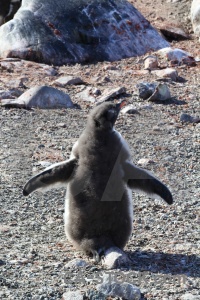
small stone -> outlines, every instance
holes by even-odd
[[[154,92],[157,85],[157,83],[149,83],[143,82],[145,83],[140,83],[135,86],[138,88],[138,93],[139,97],[143,99],[144,100],[148,99]]]
[[[7,91],[3,90],[0,90],[0,99],[10,99],[15,98],[20,96],[23,92],[15,88],[13,88]]]
[[[140,159],[137,163],[140,165],[146,166],[146,165],[150,164],[154,164],[155,162],[152,160],[148,158],[144,158]]]
[[[151,72],[156,74],[156,76],[163,78],[169,78],[173,81],[177,81],[178,77],[178,71],[177,73],[176,69],[172,68],[168,68],[161,70],[156,70]]]
[[[183,112],[180,116],[180,121],[184,123],[198,123],[200,122],[200,118],[198,117],[194,117],[188,114],[184,113]]]
[[[56,69],[52,67],[48,66],[44,66],[43,68],[45,72],[48,76],[56,76],[58,73]]]
[[[74,268],[81,267],[85,267],[89,264],[84,260],[80,259],[74,259],[70,261],[65,265],[65,268]]]
[[[129,106],[125,106],[121,111],[122,114],[139,114],[138,110],[132,105],[127,105]]]
[[[124,251],[123,251],[117,247],[111,247],[105,251],[105,255],[103,261],[103,266],[107,268],[108,269],[112,269],[120,267],[127,267],[131,265],[132,263],[131,261],[125,253]]]
[[[169,89],[167,85],[164,83],[162,84],[158,84],[156,88],[155,89],[154,93],[146,100],[150,101],[163,101],[167,100],[171,98],[171,94]]]
[[[77,85],[82,84],[84,83],[82,79],[78,77],[68,76],[63,76],[65,77],[61,77],[54,81],[54,82],[57,86],[64,87],[67,85]]]
[[[87,87],[86,89],[76,94],[75,97],[78,98],[83,101],[87,101],[92,103],[96,102],[96,98],[94,96],[92,92],[92,87]]]
[[[65,300],[82,300],[84,299],[84,295],[79,291],[69,291],[67,292],[62,295],[62,299]]]
[[[122,297],[123,299],[132,300],[138,300],[141,298],[141,294],[140,289],[133,285],[129,283],[123,282],[125,283],[118,283],[113,281],[109,275],[110,274],[104,274],[103,277],[103,283],[98,285],[97,286],[97,290],[99,291],[106,296],[118,297]]]
[[[117,87],[119,88],[110,89],[106,89],[102,94],[102,96],[97,99],[99,102],[103,102],[108,100],[109,99],[117,96],[121,94],[124,94],[126,92],[126,88],[124,87]]]
[[[150,55],[144,58],[144,65],[145,69],[152,70],[157,69],[158,67],[158,61],[157,56],[151,55]]]

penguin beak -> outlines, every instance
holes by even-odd
[[[122,109],[122,106],[123,108],[126,104],[126,101],[124,100],[116,104],[116,108],[118,112]]]

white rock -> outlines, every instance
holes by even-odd
[[[128,266],[132,263],[128,257],[125,253],[125,252],[120,249],[117,247],[112,247],[105,251],[105,255],[103,261],[102,259],[103,265],[103,266],[107,268],[108,269],[112,269],[124,266]]]
[[[163,101],[167,100],[171,98],[171,94],[169,88],[166,84],[162,83],[164,84],[158,84],[158,85],[155,89],[154,93],[146,100],[150,101]]]
[[[69,96],[63,92],[57,89],[47,86],[37,86],[30,89],[21,95],[18,99],[14,100],[10,99],[2,100],[2,104],[3,106],[12,107],[27,108],[31,108],[35,107],[45,109],[66,108],[73,108],[74,106]]]
[[[143,158],[141,159],[137,162],[140,166],[141,165],[146,166],[146,165],[156,163],[154,161],[148,158]]]
[[[111,276],[108,275],[110,274],[104,274],[103,277],[103,283],[98,285],[97,286],[97,290],[104,294],[106,295],[104,296],[122,297],[123,299],[132,300],[139,300],[141,297],[140,289],[133,285],[129,283],[124,282],[124,283],[111,282]]]
[[[173,49],[170,47],[166,47],[168,48],[164,48],[158,51],[158,55],[159,54],[166,57],[169,61],[173,60],[177,60],[177,61],[181,62],[183,58],[189,57],[193,56],[191,54],[183,50],[177,48]]]
[[[65,300],[83,300],[83,294],[79,291],[69,291],[67,292],[62,295],[62,299]]]
[[[200,0],[194,0],[192,1],[191,10],[191,19],[193,27],[194,33],[200,37]]]
[[[74,259],[70,261],[65,265],[65,268],[69,268],[84,267],[88,265],[88,264],[85,260],[79,259]]]
[[[84,83],[82,79],[78,77],[70,76],[64,76],[62,77],[61,77],[54,81],[54,83],[58,86],[63,87],[67,85],[75,85],[82,84]]]

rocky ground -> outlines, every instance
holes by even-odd
[[[132,236],[125,250],[133,261],[128,271],[123,269],[123,277],[129,275],[128,281],[139,287],[142,293],[142,299],[170,300],[187,299],[199,299],[200,278],[200,259],[199,228],[200,222],[199,207],[200,187],[199,183],[200,175],[199,155],[200,129],[199,123],[181,121],[180,116],[184,113],[199,118],[200,84],[200,65],[198,61],[195,66],[181,65],[175,67],[179,76],[178,81],[167,81],[173,99],[163,102],[147,102],[138,97],[136,85],[141,82],[155,82],[159,78],[150,72],[140,72],[144,69],[143,58],[131,58],[111,63],[106,62],[89,65],[66,66],[55,68],[34,63],[17,60],[11,61],[0,61],[0,87],[2,94],[7,92],[15,97],[29,88],[41,84],[56,87],[54,80],[65,74],[80,77],[85,83],[80,85],[72,85],[59,89],[69,94],[73,102],[78,104],[76,109],[49,110],[26,110],[0,107],[1,137],[0,159],[1,181],[0,195],[1,199],[1,239],[0,248],[1,288],[0,295],[1,299],[62,299],[62,295],[70,289],[84,291],[96,288],[96,279],[103,271],[101,264],[96,264],[72,247],[65,237],[63,225],[64,199],[65,190],[53,190],[45,194],[36,193],[26,198],[22,196],[23,185],[33,174],[44,168],[47,162],[54,163],[68,158],[72,147],[85,126],[87,115],[95,103],[81,100],[76,94],[90,87],[97,92],[117,87],[125,87],[127,92],[117,98],[126,99],[127,104],[133,104],[137,113],[120,115],[115,127],[129,143],[135,164],[142,158],[147,158],[147,164],[142,166],[150,170],[168,185],[174,196],[174,203],[171,207],[158,200],[152,200],[145,196],[133,194],[134,228]],[[181,22],[191,35],[191,40],[172,42],[172,46],[189,51],[195,58],[200,56],[198,39],[193,36],[188,17],[189,13],[190,1],[158,1],[134,1],[135,5],[152,23],[161,20]],[[75,258],[83,259],[89,264],[81,270],[83,277],[80,281],[76,277],[78,266],[65,268],[66,264]],[[170,63],[159,57],[160,67],[165,67]],[[112,274],[119,274],[119,270],[114,270]],[[74,275],[76,280],[70,280]],[[84,280],[90,277],[94,280]],[[102,299],[95,297],[89,299]]]

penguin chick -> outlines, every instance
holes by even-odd
[[[120,256],[124,262],[123,250],[132,232],[133,215],[131,190],[139,190],[151,195],[157,195],[171,205],[173,201],[172,196],[167,187],[147,171],[136,166],[131,161],[130,151],[126,142],[118,132],[114,128],[122,103],[115,104],[106,102],[92,109],[89,115],[85,129],[74,146],[69,160],[52,166],[45,170],[28,181],[25,186],[23,192],[25,196],[38,189],[43,190],[47,188],[51,188],[58,184],[67,188],[64,219],[65,221],[65,230],[67,237],[77,248],[82,250],[88,254],[94,254],[98,256],[110,254],[113,248],[117,258],[110,267],[116,267],[120,262]]]

